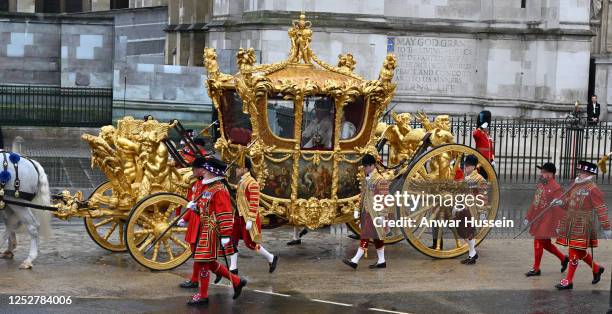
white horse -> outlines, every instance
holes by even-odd
[[[50,193],[48,180],[44,170],[38,162],[22,157],[15,153],[0,151],[0,190],[4,182],[4,201],[16,200],[22,202],[28,202],[41,205],[50,205]],[[18,268],[25,269],[30,269],[38,255],[39,241],[39,234],[47,238],[50,234],[50,215],[49,211],[33,210],[28,207],[20,206],[7,203],[0,211],[3,215],[6,229],[1,239],[0,248],[8,243],[7,249],[0,255],[1,259],[10,259],[14,257],[13,251],[16,247],[16,233],[21,225],[25,226],[30,237],[30,250],[28,256]],[[16,186],[14,182],[19,178],[19,197],[15,197]],[[17,164],[17,173],[14,169]],[[4,165],[6,160],[6,168]]]

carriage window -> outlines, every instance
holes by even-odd
[[[363,97],[357,97],[354,102],[349,103],[344,106],[341,124],[340,133],[340,140],[348,140],[353,138],[358,135],[360,131],[364,121],[365,105]]]
[[[249,116],[242,112],[242,101],[237,92],[225,93],[224,100],[224,104],[222,107],[222,119],[226,138],[237,144],[247,145],[251,140],[252,129]]]
[[[284,100],[281,98],[268,98],[268,125],[273,134],[281,138],[292,139],[294,138],[294,102],[289,100]]]
[[[334,103],[332,99],[327,97],[314,96],[316,97],[307,97],[304,101],[304,105],[302,127],[302,148],[307,149],[329,150],[333,148],[334,118]]]

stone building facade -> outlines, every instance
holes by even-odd
[[[102,11],[129,8],[137,8],[159,6],[163,6],[167,5],[167,0],[0,0],[0,11],[30,13],[70,13],[96,11]]]
[[[305,11],[314,28],[312,48],[324,61],[335,62],[339,53],[352,52],[357,61],[356,73],[371,78],[376,77],[386,54],[393,51],[398,57],[399,64],[396,74],[398,89],[394,100],[399,110],[456,113],[475,112],[490,108],[497,116],[530,117],[564,116],[576,101],[585,102],[588,93],[590,60],[593,32],[590,25],[591,0],[410,0],[339,0],[335,1],[319,0],[290,1],[268,0],[233,1],[229,0],[197,1],[199,10],[189,9],[188,0],[169,3],[170,25],[178,25],[167,32],[166,64],[199,65],[200,42],[215,48],[221,54],[243,47],[253,47],[260,52],[263,63],[277,62],[287,57],[289,49],[287,30],[300,11]]]

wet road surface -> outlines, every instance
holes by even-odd
[[[556,291],[553,286],[562,278],[557,259],[545,253],[540,277],[525,278],[523,273],[530,269],[532,262],[532,240],[486,239],[479,248],[479,259],[477,265],[467,266],[459,264],[460,259],[435,260],[422,255],[406,243],[395,244],[386,248],[387,269],[369,270],[367,266],[375,261],[376,251],[371,247],[368,259],[362,259],[358,269],[353,270],[342,264],[341,259],[354,254],[359,242],[343,236],[334,236],[324,231],[310,232],[303,239],[302,246],[286,246],[292,230],[286,227],[264,231],[264,244],[268,250],[281,256],[275,274],[267,273],[267,263],[260,257],[242,246],[238,263],[240,272],[250,281],[239,300],[231,300],[232,288],[224,285],[211,286],[209,306],[191,309],[184,302],[195,292],[179,288],[178,284],[190,274],[191,262],[168,272],[153,272],[140,266],[126,253],[111,253],[98,247],[90,238],[79,219],[68,223],[55,221],[53,238],[41,244],[41,253],[32,270],[18,270],[18,266],[27,254],[28,240],[26,234],[19,235],[15,260],[0,260],[0,313],[7,313],[250,313],[432,313],[605,313],[608,307],[612,258],[612,241],[602,240],[600,247],[595,249],[595,258],[607,268],[599,284],[592,286],[590,269],[583,262],[578,268],[573,291]],[[9,295],[52,295],[71,296],[73,303],[69,305],[9,305]]]

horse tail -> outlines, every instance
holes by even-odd
[[[31,160],[34,165],[38,170],[39,177],[37,193],[32,202],[36,204],[49,206],[51,203],[51,195],[49,185],[48,178],[42,166],[35,160]],[[46,240],[50,238],[51,234],[51,228],[50,224],[51,220],[51,214],[49,211],[37,210],[32,210],[33,214],[38,221],[40,225],[39,234]]]

